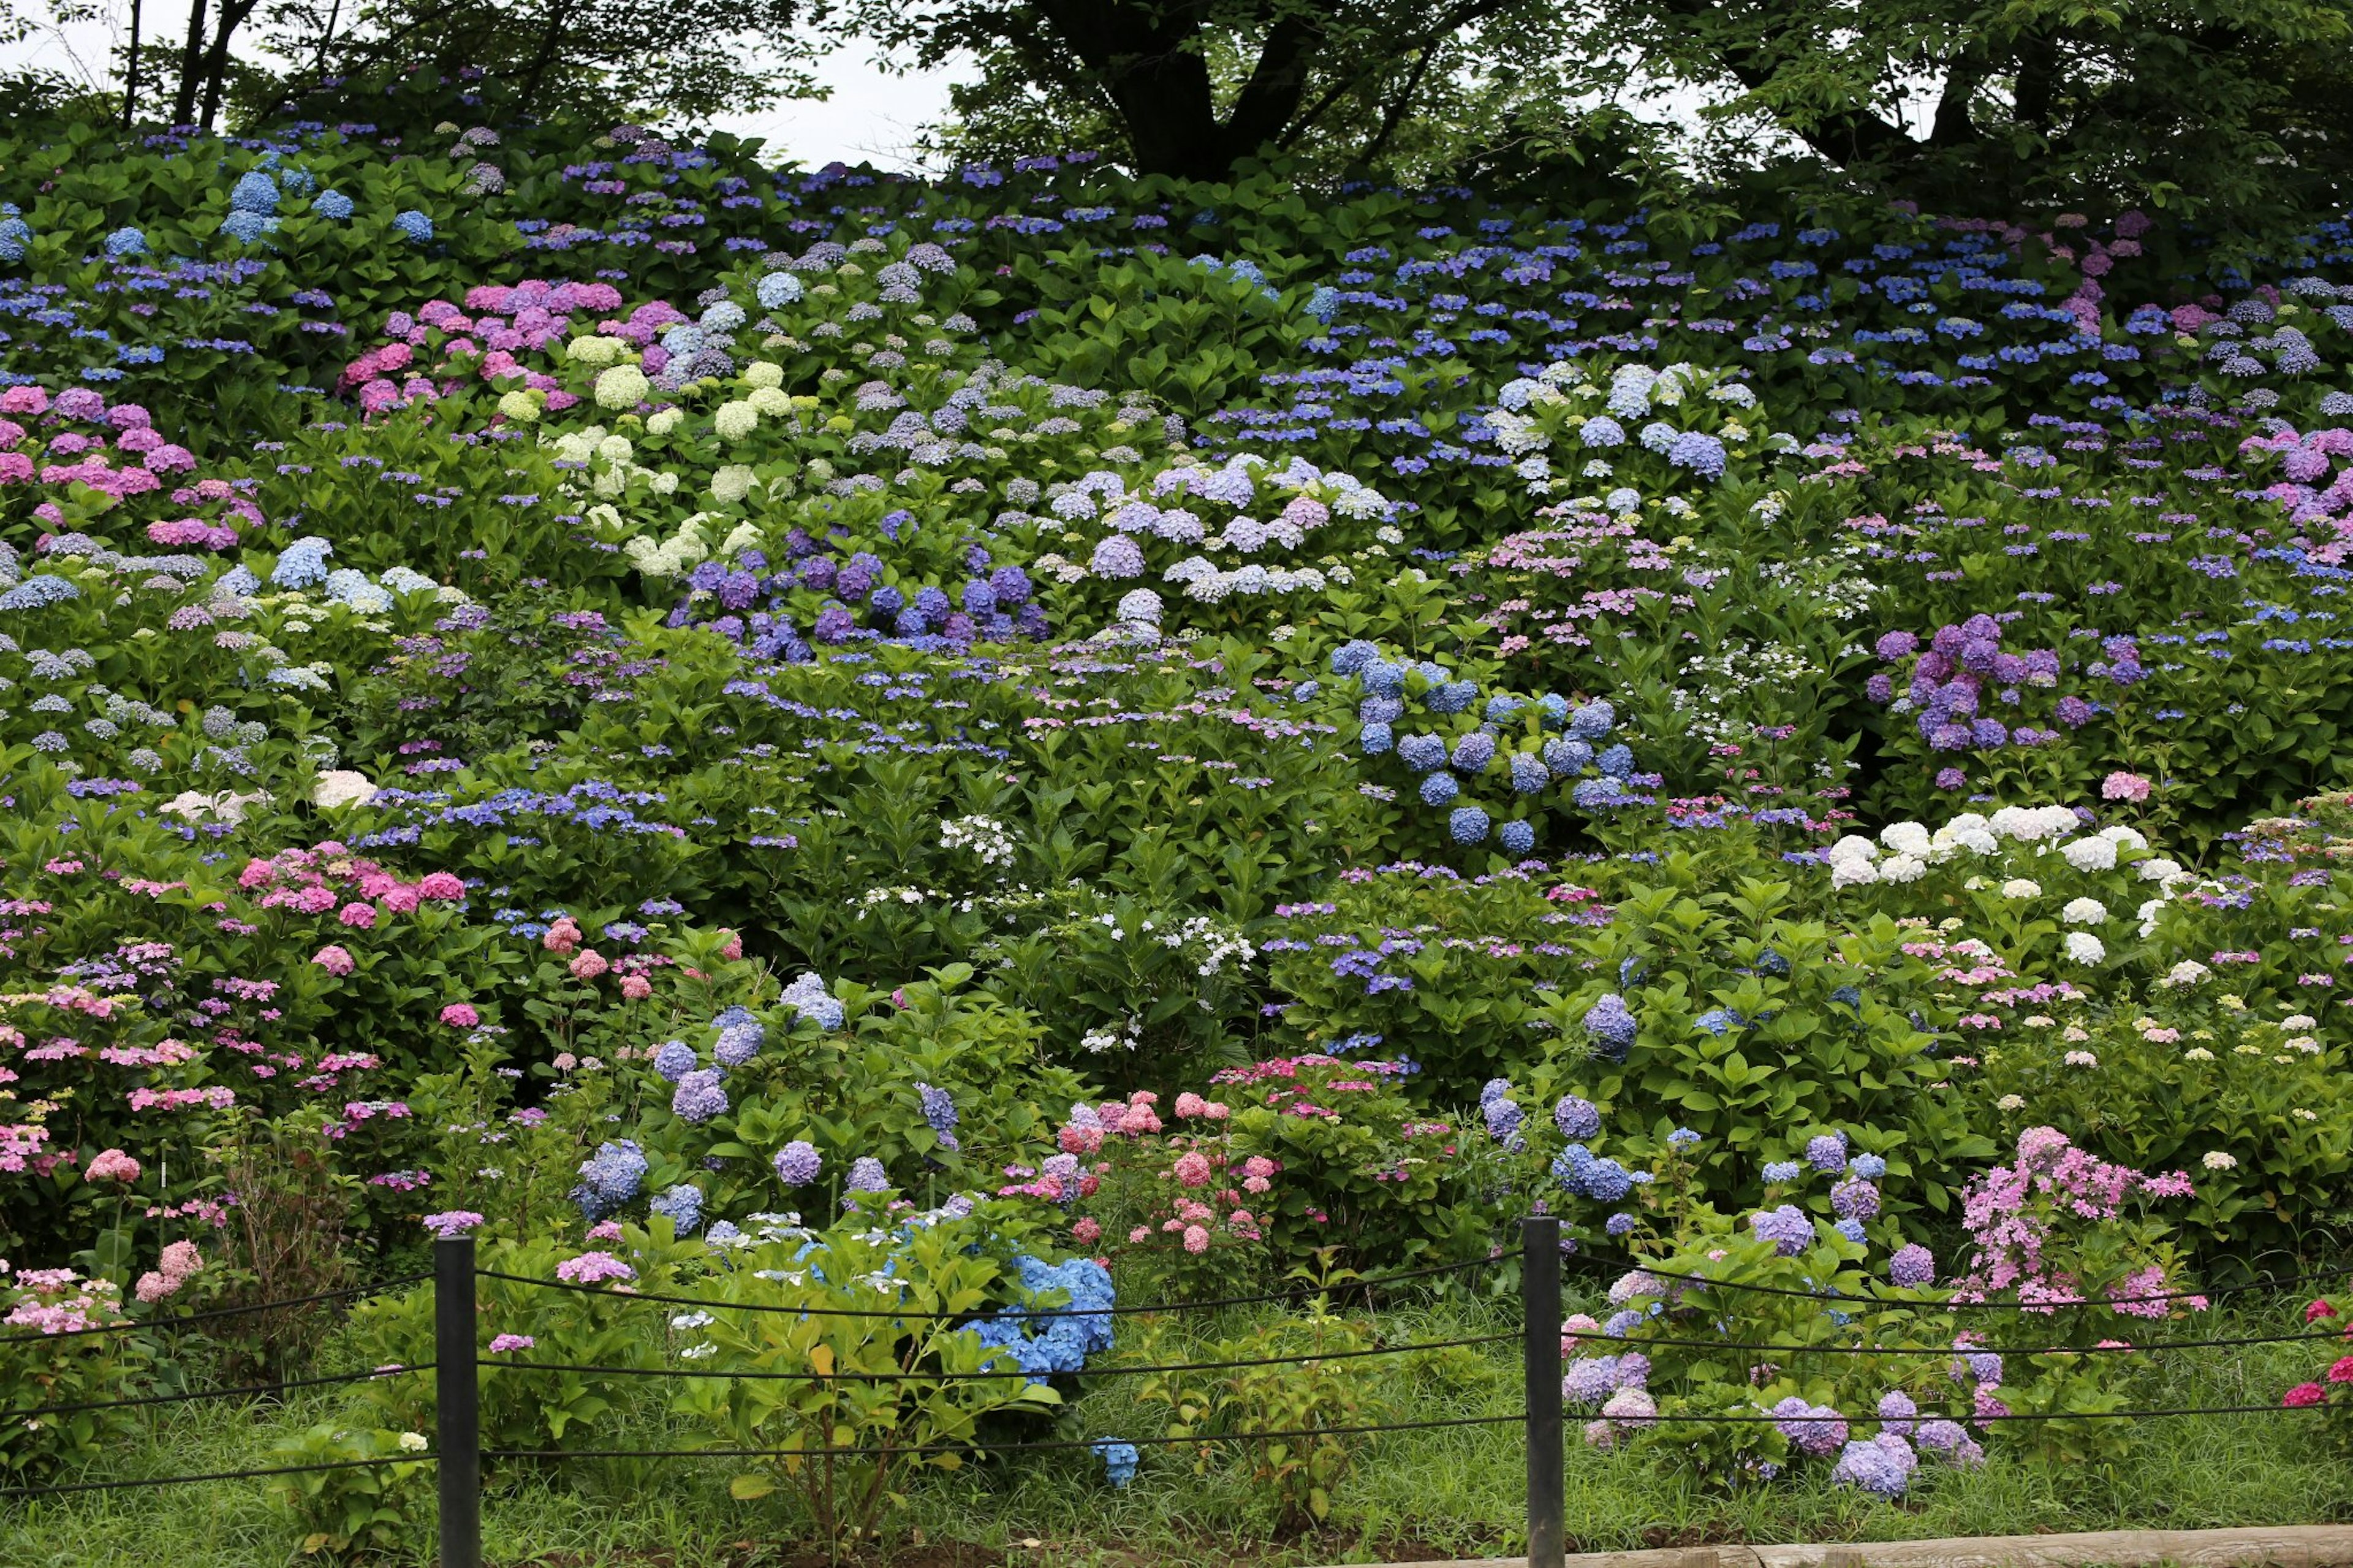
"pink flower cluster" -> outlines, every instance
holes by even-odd
[[[633,1280],[636,1273],[628,1264],[605,1252],[592,1250],[557,1265],[556,1277],[566,1283],[585,1285],[612,1280]]]
[[[1955,1300],[1979,1301],[2004,1292],[2045,1312],[2088,1299],[2065,1251],[2063,1226],[2073,1220],[2105,1226],[2120,1220],[2127,1200],[2191,1197],[2193,1186],[2185,1172],[2149,1175],[2100,1159],[2075,1145],[2057,1129],[2031,1127],[2020,1135],[2014,1163],[1994,1168],[1971,1181],[1963,1195],[1963,1222],[1972,1239],[1972,1256],[1957,1283]],[[2203,1297],[2173,1294],[2164,1263],[2152,1261],[2124,1275],[2105,1292],[2113,1310],[2147,1320],[2168,1317],[2177,1302],[2196,1310],[2206,1307]]]
[[[16,1276],[15,1283],[19,1292],[9,1312],[0,1322],[52,1335],[117,1324],[127,1321],[119,1310],[119,1289],[108,1280],[82,1279],[71,1269],[26,1270]]]
[[[204,1263],[194,1243],[183,1240],[169,1244],[162,1252],[157,1269],[143,1273],[136,1283],[133,1292],[141,1302],[151,1305],[177,1293],[189,1279],[203,1269]]]
[[[355,930],[373,930],[382,912],[409,913],[427,902],[459,902],[465,898],[464,883],[452,873],[439,870],[409,883],[373,862],[352,855],[343,845],[328,840],[309,850],[290,847],[269,858],[250,859],[239,874],[238,884],[261,909],[288,909],[311,915],[333,912],[340,922]],[[350,954],[341,947],[329,947],[314,956],[313,962],[337,974],[349,973]]]
[[[387,342],[360,355],[341,373],[342,389],[357,388],[363,410],[373,415],[410,401],[429,401],[458,389],[470,374],[489,383],[514,382],[545,395],[549,409],[565,409],[579,401],[554,374],[527,367],[520,354],[560,352],[579,314],[618,311],[623,298],[609,283],[526,280],[512,286],[486,285],[469,289],[461,308],[443,300],[429,302],[414,313],[396,312],[386,321]],[[688,318],[666,302],[639,305],[626,320],[602,319],[595,322],[596,331],[649,346],[662,329]],[[648,347],[647,373],[659,371],[668,357],[657,346]]]

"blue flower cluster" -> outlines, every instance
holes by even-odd
[[[1023,1289],[1035,1294],[1066,1292],[1067,1306],[1037,1310],[1009,1309],[977,1320],[968,1326],[983,1345],[1005,1351],[1033,1384],[1045,1382],[1050,1376],[1080,1372],[1090,1355],[1113,1348],[1114,1319],[1103,1311],[1115,1304],[1115,1290],[1109,1272],[1090,1258],[1073,1258],[1054,1266],[1026,1253],[1014,1258]]]
[[[619,1210],[638,1195],[649,1163],[640,1146],[629,1139],[604,1142],[579,1168],[580,1182],[570,1196],[590,1223],[599,1222]]]
[[[1611,703],[1598,700],[1573,706],[1567,698],[1548,693],[1534,699],[1497,692],[1480,705],[1478,686],[1434,661],[1394,662],[1374,643],[1357,638],[1335,650],[1329,664],[1335,675],[1354,679],[1358,689],[1359,751],[1366,759],[1392,754],[1420,780],[1416,792],[1425,806],[1449,809],[1449,837],[1461,845],[1482,843],[1493,833],[1507,854],[1525,855],[1535,845],[1536,826],[1526,814],[1545,790],[1572,781],[1571,799],[1579,809],[1597,811],[1645,801],[1628,787],[1636,782],[1635,757],[1628,744],[1609,740],[1618,719]],[[1456,804],[1465,785],[1498,772],[1521,813],[1496,825],[1487,807]],[[1452,718],[1477,710],[1474,728],[1449,736],[1431,731],[1398,733],[1411,702],[1433,717]]]

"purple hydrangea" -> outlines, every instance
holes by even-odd
[[[1938,1456],[1947,1462],[1963,1468],[1971,1468],[1982,1462],[1984,1458],[1983,1448],[1957,1422],[1939,1418],[1924,1422],[1915,1436],[1920,1450]]]
[[[1850,1179],[1833,1184],[1831,1194],[1833,1211],[1839,1218],[1863,1221],[1876,1217],[1881,1209],[1881,1194],[1873,1183],[1859,1179]]]
[[[1639,1026],[1621,994],[1610,993],[1603,995],[1583,1018],[1584,1028],[1595,1043],[1597,1053],[1613,1062],[1621,1064],[1627,1060],[1639,1034]]]
[[[772,1163],[778,1179],[788,1187],[802,1187],[817,1180],[822,1170],[822,1155],[806,1140],[795,1140],[787,1144],[775,1155]]]
[[[1811,1221],[1794,1205],[1782,1205],[1772,1209],[1754,1214],[1748,1218],[1751,1228],[1757,1237],[1772,1242],[1780,1256],[1795,1256],[1805,1251],[1814,1239]]]
[[[890,1190],[891,1184],[881,1160],[870,1156],[861,1156],[854,1161],[845,1186],[847,1191],[852,1193],[881,1192]]]
[[[1769,1412],[1778,1428],[1794,1447],[1806,1454],[1820,1457],[1838,1451],[1848,1439],[1848,1425],[1839,1412],[1830,1407],[1813,1405],[1793,1394],[1779,1401]]]
[[[920,1097],[924,1120],[944,1149],[955,1152],[960,1148],[955,1131],[958,1123],[958,1113],[952,1097],[944,1090],[919,1080],[914,1086]]]
[[[1885,1429],[1902,1435],[1909,1435],[1918,1413],[1916,1404],[1905,1394],[1898,1390],[1885,1393],[1878,1402],[1877,1414]]]
[[[722,1075],[716,1068],[704,1068],[687,1073],[677,1081],[671,1108],[674,1114],[691,1124],[701,1125],[729,1110],[729,1100],[722,1086]]]
[[[1562,1393],[1565,1403],[1581,1409],[1595,1408],[1619,1389],[1619,1356],[1603,1355],[1571,1360],[1562,1382]]]
[[[1831,1474],[1832,1484],[1854,1487],[1891,1499],[1903,1496],[1918,1461],[1909,1444],[1893,1433],[1883,1433],[1873,1439],[1847,1442]]]
[[[1844,1133],[1834,1132],[1814,1137],[1808,1142],[1805,1152],[1806,1161],[1817,1171],[1831,1173],[1841,1172],[1845,1167],[1847,1160],[1847,1142]]]
[[[667,1081],[674,1083],[694,1068],[697,1063],[696,1052],[682,1040],[670,1040],[656,1049],[651,1062],[658,1075]]]
[[[1601,1119],[1598,1109],[1588,1101],[1573,1094],[1565,1095],[1556,1102],[1553,1115],[1556,1125],[1564,1136],[1575,1142],[1593,1138],[1601,1130]]]
[[[1926,1247],[1913,1242],[1897,1250],[1890,1258],[1888,1268],[1891,1282],[1900,1288],[1909,1289],[1927,1286],[1933,1282],[1936,1268],[1934,1257]]]

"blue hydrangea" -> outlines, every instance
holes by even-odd
[[[1696,1025],[1712,1035],[1721,1037],[1734,1028],[1742,1026],[1746,1021],[1736,1010],[1725,1007],[1716,1007],[1701,1014],[1695,1021]]]
[[[332,552],[332,545],[326,540],[312,536],[294,540],[281,553],[269,579],[272,586],[289,589],[301,589],[315,586],[325,582],[329,574],[325,560]]]
[[[1695,1131],[1678,1127],[1668,1133],[1667,1142],[1672,1148],[1681,1149],[1691,1147],[1702,1142],[1701,1135]]]
[[[1567,722],[1568,732],[1572,738],[1589,742],[1607,735],[1615,724],[1616,717],[1613,706],[1606,700],[1596,700],[1577,707],[1570,713]]]
[[[958,1124],[958,1113],[952,1097],[944,1090],[919,1080],[914,1086],[920,1098],[922,1113],[927,1125],[934,1133],[943,1148],[953,1152],[960,1148],[955,1131]]]
[[[1467,680],[1447,680],[1432,686],[1424,694],[1422,700],[1425,707],[1436,713],[1450,715],[1465,711],[1475,699],[1477,688],[1473,682]]]
[[[1462,806],[1451,812],[1449,818],[1449,833],[1454,842],[1464,846],[1484,841],[1490,830],[1490,817],[1484,810],[1476,806]]]
[[[658,1075],[667,1081],[674,1083],[698,1066],[698,1058],[693,1048],[681,1040],[673,1040],[666,1042],[657,1048],[652,1058],[652,1064]]]
[[[631,1140],[606,1142],[577,1169],[581,1181],[570,1195],[590,1223],[600,1222],[637,1196],[649,1164],[640,1147]]]
[[[22,261],[33,237],[32,229],[20,215],[20,209],[13,204],[0,203],[0,261],[14,263]]]
[[[269,175],[259,171],[251,171],[240,177],[232,189],[229,204],[232,211],[270,216],[277,211],[280,197],[279,186]]]
[[[336,222],[347,221],[354,215],[355,205],[351,197],[331,188],[320,192],[311,202],[311,211],[322,218]]]
[[[1363,639],[1352,639],[1335,650],[1329,659],[1329,667],[1334,674],[1341,676],[1356,676],[1382,657],[1377,645]]]
[[[1768,1162],[1762,1169],[1762,1179],[1768,1184],[1786,1184],[1799,1179],[1803,1169],[1799,1163],[1793,1161]]]
[[[1615,419],[1605,415],[1587,420],[1580,429],[1579,439],[1582,445],[1590,447],[1614,447],[1625,444],[1626,435],[1623,426]]]
[[[1359,740],[1361,752],[1367,756],[1383,754],[1391,751],[1395,743],[1391,726],[1385,722],[1367,722],[1362,726]]]
[[[1902,1498],[1918,1461],[1905,1439],[1892,1433],[1883,1433],[1869,1440],[1857,1439],[1846,1442],[1830,1477],[1835,1485],[1852,1487],[1890,1499]]]
[[[1535,833],[1532,825],[1524,820],[1514,819],[1503,824],[1499,831],[1499,837],[1503,847],[1507,852],[1515,856],[1525,856],[1533,850],[1535,840]]]
[[[1843,1171],[1847,1162],[1847,1142],[1843,1132],[1831,1132],[1809,1139],[1805,1152],[1806,1162],[1818,1171],[1832,1174]]]
[[[1357,675],[1362,688],[1374,695],[1395,698],[1403,696],[1405,686],[1405,671],[1400,666],[1377,658],[1364,666]]]
[[[1613,1237],[1622,1237],[1630,1233],[1638,1226],[1639,1222],[1634,1215],[1622,1211],[1609,1215],[1604,1226],[1605,1233]]]
[[[1444,766],[1447,759],[1447,749],[1442,737],[1417,732],[1396,741],[1396,753],[1408,766],[1417,772],[1429,773]]]
[[[1583,740],[1556,738],[1546,742],[1543,753],[1544,763],[1553,774],[1565,778],[1573,777],[1582,773],[1592,763],[1594,752],[1590,744]]]
[[[408,209],[396,214],[392,221],[392,226],[412,241],[419,244],[430,241],[434,237],[434,226],[428,216],[416,209]]]
[[[754,293],[758,303],[765,309],[773,310],[798,302],[804,298],[805,290],[800,279],[789,272],[775,272],[763,277],[755,287]]]
[[[847,1191],[854,1193],[866,1193],[888,1191],[892,1185],[881,1160],[869,1156],[861,1156],[854,1161],[845,1186]]]
[[[1525,700],[1507,694],[1497,694],[1490,699],[1483,710],[1482,716],[1486,722],[1499,724],[1506,722],[1526,705]]]
[[[104,240],[105,252],[109,257],[117,258],[144,255],[148,248],[146,240],[142,231],[134,226],[124,226],[110,233]]]
[[[1585,1030],[1593,1042],[1598,1054],[1613,1062],[1624,1063],[1638,1037],[1639,1026],[1623,996],[1613,992],[1603,995],[1582,1019]]]
[[[1454,743],[1454,773],[1484,773],[1488,763],[1494,760],[1494,737],[1482,730],[1475,730]]]
[[[1887,1165],[1883,1158],[1875,1154],[1866,1153],[1855,1156],[1851,1164],[1851,1170],[1854,1175],[1866,1181],[1877,1181],[1886,1174]]]
[[[1419,790],[1419,797],[1425,805],[1435,807],[1448,805],[1459,795],[1461,786],[1450,773],[1434,773],[1424,778]]]
[[[231,211],[222,221],[220,231],[245,244],[256,243],[278,227],[278,220],[274,216],[240,209]]]
[[[1138,1451],[1131,1443],[1103,1438],[1092,1445],[1092,1450],[1104,1460],[1107,1481],[1115,1488],[1124,1489],[1134,1479],[1139,1466]],[[1329,291],[1318,289],[1319,294]]]
[[[1623,781],[1634,772],[1635,763],[1631,750],[1623,743],[1616,743],[1600,752],[1596,760],[1599,772],[1609,779]]]
[[[1514,752],[1511,755],[1508,766],[1511,786],[1515,793],[1535,794],[1543,790],[1552,780],[1550,771],[1537,756],[1531,752]]]
[[[1844,1218],[1834,1221],[1833,1229],[1843,1237],[1857,1244],[1864,1244],[1868,1238],[1862,1221],[1852,1218]]]
[[[705,1198],[701,1189],[690,1184],[680,1184],[670,1187],[649,1202],[649,1206],[652,1213],[670,1218],[673,1223],[676,1235],[681,1237],[691,1234],[701,1226]]]

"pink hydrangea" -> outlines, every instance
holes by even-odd
[[[1188,1092],[1180,1093],[1176,1102],[1175,1110],[1178,1118],[1190,1119],[1203,1116],[1207,1108],[1207,1103],[1198,1094]]]
[[[377,912],[373,905],[355,900],[345,904],[337,911],[337,918],[343,925],[361,930],[372,929],[377,919]]]
[[[355,962],[352,954],[341,945],[331,944],[322,948],[310,962],[335,976],[347,976],[355,971]]]
[[[1080,1218],[1071,1227],[1071,1235],[1074,1241],[1081,1245],[1092,1245],[1102,1236],[1102,1227],[1099,1222],[1092,1216]]]
[[[1205,1253],[1208,1249],[1209,1238],[1208,1231],[1198,1225],[1186,1226],[1183,1235],[1183,1245],[1186,1251],[1191,1254],[1198,1255]]]
[[[88,1180],[130,1184],[138,1180],[142,1173],[141,1163],[118,1148],[108,1148],[93,1158],[86,1168],[85,1174]]]
[[[532,1335],[503,1333],[493,1338],[488,1348],[491,1353],[501,1353],[520,1350],[528,1350],[535,1347],[535,1340]]]
[[[570,953],[581,944],[582,935],[580,928],[566,915],[552,924],[543,937],[543,945],[546,951],[560,953]]]
[[[624,998],[634,1001],[645,999],[651,995],[652,988],[651,982],[642,975],[631,974],[621,979],[619,989]]]
[[[570,973],[575,978],[585,980],[594,979],[606,973],[610,968],[609,961],[592,948],[581,952],[574,958],[569,967]]]
[[[609,1280],[632,1280],[636,1278],[634,1269],[625,1262],[605,1252],[592,1250],[559,1264],[556,1269],[556,1278],[566,1283],[581,1285],[596,1284]]]
[[[429,873],[417,884],[417,892],[421,899],[440,901],[454,901],[465,898],[465,888],[460,879],[448,871]]]
[[[2116,771],[2106,775],[2102,785],[2102,796],[2106,800],[2137,803],[2144,802],[2149,797],[2153,786],[2148,779],[2134,773]]]
[[[459,1002],[447,1005],[439,1013],[439,1021],[446,1026],[470,1029],[478,1026],[480,1021],[480,1014],[470,1004]]]
[[[470,1211],[455,1210],[424,1215],[421,1223],[438,1239],[453,1239],[463,1236],[485,1224],[484,1215]]]
[[[1213,1168],[1207,1155],[1198,1151],[1192,1151],[1186,1153],[1176,1162],[1174,1172],[1180,1184],[1188,1188],[1196,1188],[1207,1185],[1213,1177]]]

